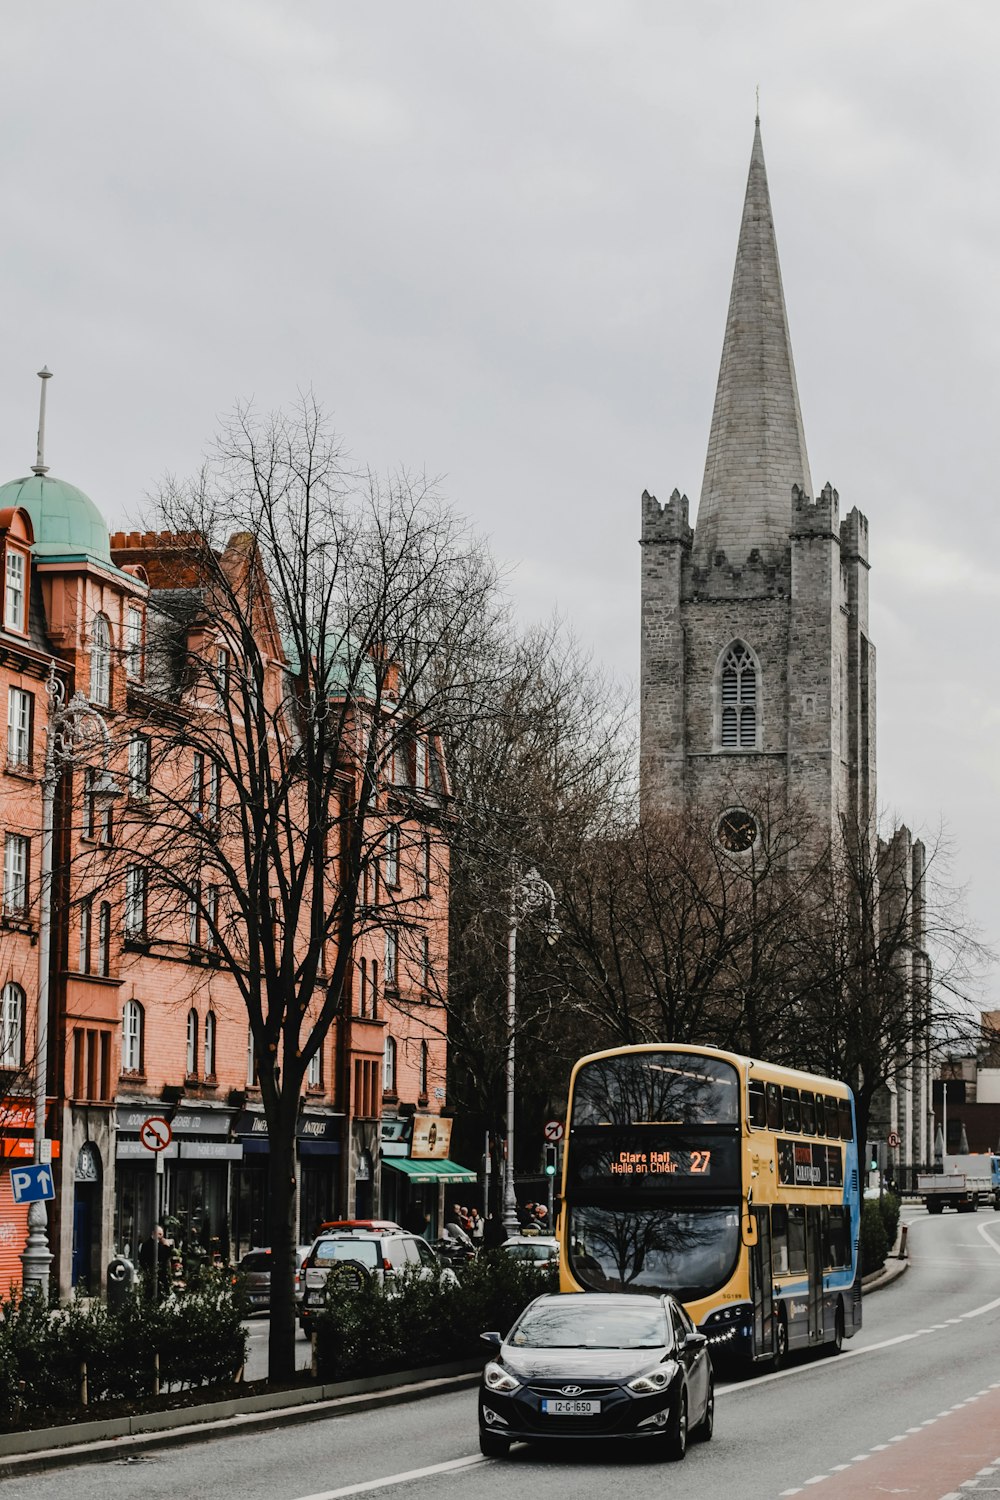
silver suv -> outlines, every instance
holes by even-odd
[[[352,1230],[321,1234],[314,1242],[304,1260],[300,1274],[303,1294],[299,1312],[299,1325],[306,1334],[311,1333],[312,1320],[324,1301],[328,1281],[332,1275],[346,1289],[356,1290],[374,1280],[386,1285],[406,1271],[425,1278],[438,1277],[449,1285],[457,1285],[457,1277],[423,1238],[405,1231],[372,1231]]]

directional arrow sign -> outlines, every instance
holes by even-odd
[[[43,1200],[50,1200],[54,1198],[54,1183],[51,1167],[43,1164],[26,1166],[12,1167],[10,1172],[13,1202],[17,1204]]]
[[[172,1140],[172,1129],[169,1121],[162,1117],[148,1117],[140,1127],[139,1136],[141,1144],[152,1152],[159,1152],[165,1150]]]
[[[543,1126],[543,1134],[545,1141],[552,1143],[556,1143],[562,1140],[564,1135],[564,1126],[562,1121],[556,1120],[550,1120]]]

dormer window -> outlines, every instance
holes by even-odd
[[[90,660],[90,701],[100,706],[110,706],[111,656],[111,635],[109,622],[105,615],[99,613],[94,619],[91,637]]]
[[[26,608],[27,558],[25,552],[9,544],[6,550],[4,604],[4,622],[5,628],[24,634],[26,630]]]

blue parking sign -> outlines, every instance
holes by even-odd
[[[49,1165],[41,1164],[12,1167],[10,1172],[13,1203],[25,1203],[42,1200],[51,1200],[55,1196],[52,1170]]]

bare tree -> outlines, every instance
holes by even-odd
[[[165,484],[156,505],[160,542],[143,557],[151,582],[146,709],[151,740],[147,798],[122,829],[127,938],[142,947],[148,908],[158,908],[157,933],[188,949],[196,935],[206,960],[229,979],[248,1017],[269,1138],[269,1205],[273,1246],[269,1378],[288,1379],[295,1373],[293,1296],[295,1131],[307,1068],[349,1001],[354,947],[365,932],[392,932],[401,950],[427,933],[427,907],[416,897],[421,885],[383,879],[386,859],[410,866],[433,855],[441,873],[424,871],[444,895],[450,784],[440,736],[479,701],[469,690],[465,669],[497,609],[495,569],[485,549],[425,482],[406,476],[352,475],[317,403],[307,397],[294,412],[264,419],[240,408],[219,437],[214,455],[193,481]],[[431,947],[442,972],[445,960],[440,914]]]

